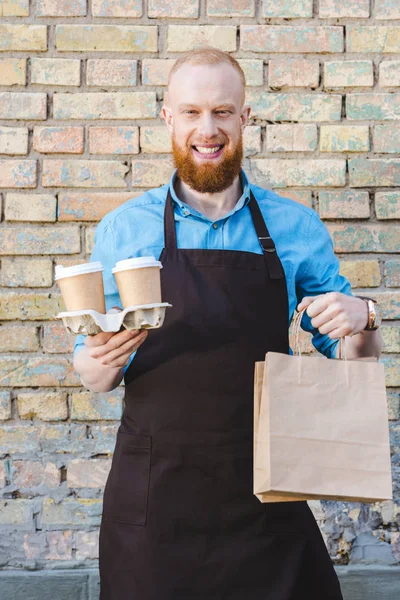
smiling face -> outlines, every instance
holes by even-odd
[[[219,193],[228,188],[240,173],[243,154],[242,143],[242,131],[247,121],[250,109],[243,106],[244,88],[239,74],[231,64],[220,62],[216,64],[184,64],[172,76],[169,87],[168,105],[163,107],[162,114],[172,134],[173,154],[179,178],[193,189],[201,193]]]

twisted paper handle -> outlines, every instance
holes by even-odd
[[[294,353],[301,357],[300,341],[299,340],[301,322],[306,309],[301,310],[303,311],[296,313],[293,324],[294,332]],[[344,337],[339,339],[339,354],[338,358],[347,361],[346,342]]]

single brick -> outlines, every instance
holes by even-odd
[[[386,287],[400,287],[400,260],[396,259],[386,260],[384,265],[385,283]]]
[[[0,525],[14,526],[22,526],[34,528],[33,513],[33,501],[26,499],[18,499],[11,498],[0,501]]]
[[[391,0],[375,0],[375,18],[378,20],[387,20],[400,19],[400,6],[397,1]]]
[[[391,421],[397,421],[400,417],[400,393],[395,390],[387,390],[388,414],[388,419]]]
[[[368,192],[358,191],[350,190],[352,191],[319,191],[319,213],[322,219],[370,218],[370,212],[369,196]]]
[[[95,393],[87,392],[73,393],[71,397],[71,419],[79,421],[96,420],[120,420],[122,413],[124,389],[119,387],[111,392],[105,393]]]
[[[352,225],[342,224],[328,224],[327,226],[333,239],[336,252],[355,253],[355,252],[382,253],[380,252],[397,253],[400,246],[400,233],[399,228],[386,225],[364,225],[356,224]]]
[[[137,83],[137,61],[125,59],[91,59],[87,61],[87,69],[86,80],[88,86],[101,86],[126,87],[135,86]]]
[[[6,320],[41,320],[52,319],[60,310],[60,303],[61,297],[55,294],[39,292],[34,293],[22,292],[18,293],[14,292],[4,292],[0,292],[0,311],[1,319]]]
[[[36,352],[39,348],[38,328],[24,323],[23,326],[11,326],[3,325],[0,328],[0,346],[3,352]]]
[[[89,559],[93,560],[98,559],[99,555],[99,531],[80,531],[75,533],[76,547],[76,560],[84,560]]]
[[[207,15],[211,17],[224,17],[228,18],[245,16],[244,17],[255,17],[255,4],[254,0],[208,0],[207,5]]]
[[[138,194],[134,192],[102,192],[98,193],[76,192],[68,192],[59,194],[58,203],[58,221],[98,221],[104,217],[107,213],[113,210],[131,198]]]
[[[119,126],[117,127],[91,127],[89,130],[89,152],[92,154],[139,154],[139,127]]]
[[[262,9],[261,16],[264,18],[312,18],[313,14],[313,0],[281,0],[277,3],[276,0],[262,0]]]
[[[374,149],[376,153],[400,153],[400,125],[391,124],[379,125],[375,125],[374,134]]]
[[[86,254],[90,255],[93,251],[94,247],[94,240],[96,228],[94,227],[87,227],[85,233],[85,248]]]
[[[63,153],[82,154],[84,150],[84,127],[51,126],[53,127],[35,127],[33,135],[33,149],[40,153]]]
[[[332,53],[343,52],[344,43],[343,38],[343,28],[338,26],[324,27],[306,26],[308,27],[260,25],[241,25],[241,49],[245,51],[249,51],[266,53],[270,52],[291,53]]]
[[[265,147],[268,152],[307,152],[316,150],[318,137],[317,125],[313,124],[280,124],[278,125],[267,125],[266,134],[266,145]]]
[[[348,61],[330,61],[324,63],[324,89],[332,89],[346,87],[372,87],[374,84],[373,65],[372,61],[360,60]]]
[[[12,415],[11,410],[11,401],[10,392],[4,391],[0,393],[0,421],[3,421],[11,419]]]
[[[38,257],[32,258],[17,258],[11,257],[2,259],[1,281],[3,286],[8,287],[52,287],[52,274],[53,268],[51,259]]]
[[[21,419],[29,419],[38,418],[45,421],[64,420],[68,418],[68,414],[67,397],[66,393],[61,392],[48,392],[44,393],[19,393],[17,399],[18,413]]]
[[[92,0],[92,15],[95,17],[112,17],[135,18],[141,17],[143,13],[142,4],[142,0]]]
[[[346,48],[347,52],[387,53],[393,53],[400,52],[400,27],[392,26],[378,26],[372,25],[368,26],[348,25],[346,29]]]
[[[10,119],[14,120],[18,119],[29,120],[45,120],[47,115],[47,95],[44,93],[28,93],[6,92],[0,92],[0,119]]]
[[[19,85],[24,86],[26,83],[26,59],[16,58],[7,58],[5,59],[0,59],[0,85],[5,86]]]
[[[264,65],[262,60],[244,59],[239,59],[238,61],[241,67],[245,74],[246,86],[262,86],[264,83]]]
[[[0,454],[30,454],[30,456],[39,451],[39,447],[37,437],[37,429],[30,425],[29,426],[11,425],[7,426],[3,425],[0,429]]]
[[[140,149],[142,153],[170,153],[172,150],[171,135],[168,129],[164,126],[142,126],[140,129]]]
[[[31,62],[31,82],[35,84],[58,86],[79,86],[81,82],[80,71],[80,59],[40,58],[32,57]]]
[[[319,17],[323,19],[326,18],[368,18],[370,15],[370,0],[320,0],[319,7]]]
[[[359,119],[364,120],[400,120],[400,94],[383,94],[378,93],[372,94],[367,93],[365,94],[348,94],[346,97],[346,110],[347,118],[355,120]]]
[[[249,156],[254,155],[261,152],[261,144],[262,146],[261,137],[261,126],[247,126],[244,131],[243,138],[244,156]]]
[[[382,159],[351,159],[349,162],[349,182],[351,187],[367,187],[372,186],[395,187],[400,185],[400,159],[392,159],[388,160]]]
[[[13,358],[5,357],[0,359],[0,386],[11,387],[37,387],[74,386],[79,386],[80,384],[71,362],[64,358],[60,359],[55,359],[47,357],[27,358]],[[27,447],[26,452],[29,451]]]
[[[313,187],[340,186],[344,186],[346,182],[346,161],[341,159],[317,160],[319,159],[265,159],[257,158],[251,160],[251,166],[252,174],[258,184],[262,185],[268,182],[268,186],[279,187],[298,187],[309,186]]]
[[[43,502],[42,524],[48,529],[59,529],[64,526],[77,528],[88,527],[97,527],[100,525],[102,510],[102,500],[98,499],[68,498],[64,498],[61,502],[57,502],[52,498],[45,498]]]
[[[143,85],[167,85],[168,81],[168,77],[170,70],[175,62],[175,60],[169,59],[143,59],[142,64],[142,81]]]
[[[68,464],[67,471],[67,487],[76,489],[83,488],[104,488],[106,483],[111,466],[111,459],[74,459]]]
[[[380,87],[400,87],[400,60],[394,60],[392,61],[382,61],[379,66],[379,83]]]
[[[312,195],[311,191],[305,190],[283,189],[279,188],[273,191],[282,197],[291,199],[302,204],[311,208],[313,203],[312,200]]]
[[[48,194],[34,194],[10,193],[6,195],[5,210],[4,214],[6,221],[25,221],[54,222],[56,219],[56,200],[55,196]]]
[[[54,488],[60,484],[60,472],[55,463],[53,462],[48,462],[44,464],[40,461],[26,460],[28,461],[14,460],[12,464],[12,482],[20,490],[34,488],[42,486]]]
[[[56,47],[58,51],[78,52],[93,51],[130,52],[130,53],[141,52],[157,52],[158,48],[158,27],[146,25],[136,26],[110,25],[71,25],[56,25]]]
[[[29,0],[2,0],[0,4],[0,17],[24,17],[29,16]]]
[[[74,336],[67,331],[61,321],[45,324],[43,327],[43,332],[42,347],[44,352],[52,354],[55,353],[70,353],[73,351],[74,343]]]
[[[370,150],[369,131],[368,125],[362,126],[330,125],[321,125],[320,136],[320,150],[323,152],[362,152]]]
[[[195,48],[209,45],[229,52],[236,51],[236,42],[237,30],[236,26],[202,25],[193,26],[177,25],[168,25],[168,52],[185,52]]]
[[[300,57],[289,59],[271,59],[268,64],[268,84],[270,88],[301,87],[316,88],[319,84],[319,61],[315,60],[308,60]]]
[[[17,233],[15,227],[2,227],[0,230],[0,254],[11,255],[18,255],[45,254],[49,255],[58,254],[76,254],[80,252],[80,235],[79,228],[70,226],[58,227],[26,226]]]
[[[142,187],[151,188],[163,185],[169,181],[173,170],[172,160],[168,159],[158,159],[146,158],[146,160],[132,160],[132,183],[133,187]]]
[[[44,159],[43,164],[42,183],[43,187],[80,187],[84,188],[99,187],[109,187],[122,188],[127,187],[125,176],[129,169],[125,164],[121,162],[108,160],[103,161],[89,160],[50,160]]]
[[[37,16],[58,17],[73,17],[86,16],[87,12],[87,0],[38,0],[37,7]]]
[[[15,128],[7,127],[0,127],[0,154],[17,155],[24,155],[28,154],[28,129],[24,127]]]
[[[355,261],[347,260],[340,262],[340,273],[350,281],[352,288],[362,288],[377,287],[380,285],[381,279],[378,260],[359,260]]]
[[[0,188],[32,188],[36,187],[37,160],[0,160]]]
[[[176,0],[172,3],[164,0],[148,0],[148,6],[147,13],[149,18],[162,18],[166,19],[170,18],[191,19],[195,19],[199,17],[199,0]]]
[[[0,461],[0,488],[1,488],[5,487],[6,483],[6,479],[5,466],[4,468],[5,461]]]
[[[92,454],[112,454],[114,450],[116,434],[117,434],[118,424],[106,425],[97,425],[91,424],[90,428],[93,442],[92,448]]]
[[[54,105],[54,119],[60,119],[148,119],[158,117],[158,112],[155,92],[121,92],[111,93],[93,92],[91,93],[67,94],[55,94],[53,99]]]
[[[72,550],[73,546],[72,531],[53,531],[46,533],[47,547],[48,549],[45,556],[47,560],[61,561],[62,560],[72,560]]]
[[[246,101],[251,105],[252,111],[252,117],[274,121],[339,121],[341,118],[341,95],[314,94],[276,93],[253,91],[248,91],[246,95]]]
[[[390,191],[386,192],[376,192],[375,197],[375,207],[376,215],[377,219],[400,219],[400,191]]]
[[[32,51],[34,52],[47,51],[47,26],[43,25],[31,25],[9,24],[0,24],[0,52],[5,51],[13,51],[20,52],[24,51],[28,52]]]
[[[396,357],[382,356],[380,360],[384,365],[385,369],[385,379],[387,387],[400,387],[400,358]]]
[[[392,326],[383,326],[381,329],[383,340],[383,352],[392,353],[400,353],[400,327]]]

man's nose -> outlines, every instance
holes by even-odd
[[[207,139],[211,138],[218,134],[218,129],[212,114],[205,115],[203,115],[199,126],[199,134],[203,136],[206,140]]]

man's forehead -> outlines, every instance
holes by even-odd
[[[242,94],[242,86],[239,74],[230,64],[223,63],[209,65],[185,64],[172,77],[169,88],[169,96],[175,103],[184,104],[191,104],[195,103],[201,99],[207,99],[213,103],[224,104],[234,102],[236,94],[240,98]]]

